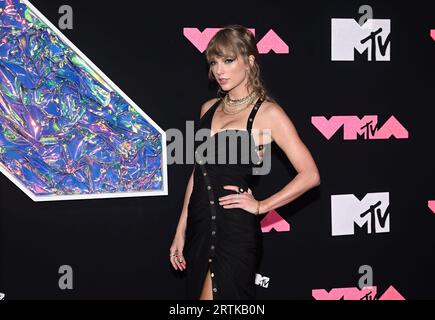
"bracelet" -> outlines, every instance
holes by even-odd
[[[262,202],[257,200],[257,204],[258,202],[257,206],[257,210],[255,214],[255,215],[259,215],[260,213],[260,203]]]

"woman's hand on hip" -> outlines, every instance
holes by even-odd
[[[236,194],[227,195],[219,198],[219,203],[222,207],[226,209],[239,208],[244,209],[244,210],[254,214],[257,212],[258,205],[258,201],[254,197],[250,188],[246,190],[238,186],[230,185],[225,185],[223,189],[229,190],[236,191]]]

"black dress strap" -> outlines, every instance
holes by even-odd
[[[215,110],[219,105],[222,99],[220,98],[218,98],[216,102],[209,108],[203,116],[199,119],[198,126],[204,121],[206,120],[204,119],[210,118],[209,116],[210,114],[213,115]]]
[[[259,98],[256,103],[249,116],[247,124],[247,130],[249,134],[250,138],[252,138],[251,132],[254,120],[259,108],[261,108],[260,107],[264,100],[263,98]],[[265,147],[261,144],[257,146],[254,148],[257,150],[261,150]]]
[[[250,134],[251,133],[252,127],[254,120],[255,117],[261,105],[264,100],[265,99],[259,98],[256,103],[250,114],[250,115],[248,119],[247,126],[247,130]]]
[[[218,107],[222,100],[222,98],[218,98],[217,100],[210,109],[214,109]]]

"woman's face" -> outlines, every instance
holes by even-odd
[[[249,66],[245,63],[243,58],[240,55],[234,58],[234,56],[214,57],[210,62],[210,68],[216,80],[224,91],[229,91],[236,87],[242,85],[246,86],[248,79],[247,73]]]

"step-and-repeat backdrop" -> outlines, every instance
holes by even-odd
[[[130,2],[36,0],[32,1],[0,0],[0,199],[0,299],[182,299],[184,295],[184,274],[172,270],[167,256],[182,207],[187,181],[193,169],[187,149],[175,156],[168,152],[177,132],[184,143],[192,137],[187,133],[198,120],[201,104],[216,95],[216,87],[208,82],[204,51],[210,38],[226,24],[241,24],[252,30],[256,37],[264,81],[272,97],[283,107],[314,157],[321,174],[321,185],[282,207],[267,213],[261,222],[264,239],[264,256],[255,281],[259,299],[407,299],[434,298],[435,207],[433,146],[435,46],[435,6],[428,1],[404,4],[394,1],[294,1],[290,3],[242,2],[223,3],[153,2],[145,6]],[[271,171],[257,178],[252,188],[256,197],[262,200],[283,188],[297,174],[277,144],[272,144]]]

